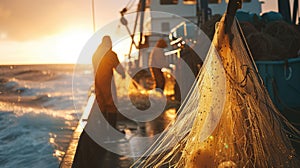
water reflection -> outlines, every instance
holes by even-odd
[[[161,133],[162,131],[166,129],[169,124],[174,122],[177,115],[176,113],[176,109],[175,108],[171,108],[166,110],[159,116],[159,117],[154,120],[150,121],[145,123],[145,127],[147,136],[152,137],[157,134]]]

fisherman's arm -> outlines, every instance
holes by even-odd
[[[113,62],[113,66],[118,73],[123,77],[121,78],[125,78],[125,71],[123,67],[119,61],[119,60],[116,54],[114,54],[112,62]]]

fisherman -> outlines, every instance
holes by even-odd
[[[101,43],[94,54],[92,60],[94,70],[95,78],[95,89],[96,99],[99,107],[103,115],[111,126],[118,130],[116,127],[117,125],[117,109],[115,105],[116,101],[116,89],[113,76],[113,71],[114,69],[125,78],[125,74],[124,70],[120,64],[116,53],[112,51],[112,42],[110,36],[104,36]],[[107,163],[106,156],[118,158],[118,155],[108,151],[103,148],[90,136],[86,130],[83,130],[80,137],[74,158],[72,166],[74,168],[97,167],[116,167],[112,165],[117,163]]]
[[[116,88],[113,76],[113,72],[114,68],[120,75],[122,75],[123,80],[125,77],[125,73],[123,68],[120,64],[119,60],[116,53],[112,49],[112,42],[110,36],[104,36],[100,45],[93,56],[93,65],[95,72],[95,90],[97,102],[100,109],[106,119],[110,125],[116,128],[117,114],[117,109],[115,105],[116,101],[117,101]]]
[[[167,44],[165,40],[163,39],[159,39],[156,44],[156,45],[151,52],[149,57],[149,61],[148,66],[149,64],[151,74],[154,79],[156,84],[156,88],[159,88],[163,92],[165,84],[165,79],[162,71],[160,70],[164,67],[167,67],[167,64],[166,59],[164,53],[164,48],[168,47],[167,46]]]

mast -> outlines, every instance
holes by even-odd
[[[296,24],[297,19],[298,5],[299,4],[298,0],[294,0],[293,11],[293,16],[292,20],[293,18],[292,23],[295,24]],[[298,16],[299,17],[300,19],[300,16]],[[300,24],[299,22],[298,24]]]
[[[201,24],[203,24],[208,20],[208,16],[211,14],[210,10],[208,6],[208,0],[200,0],[201,9],[201,17],[202,15],[201,20]],[[200,26],[199,23],[199,15],[198,18],[198,26]],[[198,5],[199,1],[198,3],[199,0],[197,0],[197,7]],[[197,12],[198,14],[198,11]]]
[[[92,0],[92,12],[93,26],[93,32],[97,31],[96,30],[95,21],[95,13],[94,4],[94,0]]]
[[[146,6],[146,0],[140,0],[138,4],[138,6],[135,21],[134,25],[134,29],[132,33],[131,32],[128,26],[128,22],[127,21],[124,17],[125,13],[127,12],[127,8],[125,7],[121,12],[120,10],[121,18],[121,22],[126,28],[131,37],[131,43],[128,55],[129,60],[130,59],[133,45],[138,49],[140,49],[142,45],[143,35],[144,16],[144,14]],[[134,39],[136,31],[136,30],[138,23],[138,19],[139,21],[139,39],[138,43],[135,43]],[[140,50],[139,51],[138,60],[140,59]]]
[[[146,0],[140,0],[139,6],[140,4],[140,11],[139,9],[140,15],[140,30],[139,45],[139,49],[142,43],[143,33],[144,18],[144,14],[146,6]]]
[[[279,13],[283,14],[282,15],[284,20],[290,23],[291,23],[291,16],[290,5],[290,1],[288,0],[278,0],[278,3]]]
[[[196,10],[197,22],[197,26],[200,26],[201,22],[201,17],[200,19],[201,15],[201,11],[199,6],[200,6],[199,0],[196,0]]]
[[[138,48],[139,49],[138,56],[138,60],[137,64],[141,63],[140,62],[142,54],[141,50],[142,46],[143,34],[144,18],[144,14],[146,6],[146,0],[140,0],[139,5],[140,11],[139,9],[140,17],[140,25],[139,29],[140,29],[139,35],[139,39]],[[140,65],[136,65],[138,66]]]

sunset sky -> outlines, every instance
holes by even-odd
[[[83,46],[89,38],[93,35],[92,12],[91,4],[92,0],[0,0],[0,64],[21,64],[44,63],[75,63]],[[99,28],[111,22],[120,18],[119,11],[127,5],[130,0],[95,0],[96,27]],[[263,11],[268,11],[272,10],[277,11],[277,0],[266,0],[263,6]]]

